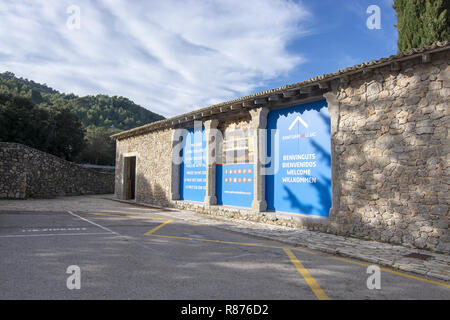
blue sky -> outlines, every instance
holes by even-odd
[[[103,94],[124,96],[143,106],[168,117],[271,88],[305,80],[312,77],[396,53],[397,32],[394,26],[396,19],[391,0],[295,0],[184,0],[146,1],[108,0],[47,0],[43,1],[1,0],[0,5],[0,72],[10,71],[21,77],[44,83],[62,92],[84,95]],[[370,30],[365,24],[370,15],[366,11],[370,5],[380,6],[381,29]],[[79,16],[73,9],[74,5],[79,11]]]

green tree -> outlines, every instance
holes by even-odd
[[[396,26],[399,34],[398,43],[398,48],[399,52],[403,52],[413,48],[419,48],[433,43],[439,41],[444,41],[450,39],[450,0],[394,0],[393,8],[396,10],[397,22]]]
[[[72,162],[78,154],[82,151],[85,146],[85,142],[84,138],[85,132],[81,122],[75,114],[70,111],[67,107],[55,107],[50,109],[51,127],[51,134],[50,139],[49,152]]]
[[[7,142],[15,142],[27,145],[41,150],[46,151],[50,143],[48,139],[51,130],[50,125],[51,121],[49,113],[42,109],[37,108],[29,99],[19,97],[15,97],[11,95],[0,94],[0,141]]]
[[[78,153],[83,149],[85,144],[84,137],[84,130],[80,121],[68,108],[62,107],[57,107],[49,109],[37,107],[29,98],[17,97],[10,95],[0,94],[0,141],[20,143],[63,158],[69,160],[73,160]]]
[[[115,141],[109,137],[112,135],[121,131],[113,128],[97,127],[93,126],[88,126],[86,133],[86,146],[80,154],[76,161],[83,163],[87,163],[99,165],[114,165],[116,153],[115,152]]]
[[[31,92],[31,99],[34,104],[39,104],[43,102],[42,95],[41,97],[40,91],[36,90],[37,89],[32,89]]]

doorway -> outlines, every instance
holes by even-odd
[[[137,157],[134,156],[130,157],[126,157],[124,158],[125,162],[124,161],[125,185],[125,200],[134,200],[135,198],[136,173],[136,158]]]

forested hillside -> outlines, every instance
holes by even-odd
[[[60,93],[44,84],[40,84],[30,80],[15,77],[11,72],[0,73],[0,141],[22,143],[27,145],[72,161],[103,165],[114,165],[115,155],[115,143],[108,137],[112,134],[163,119],[164,117],[148,110],[123,97],[101,95],[80,97],[73,94]]]
[[[78,116],[85,128],[91,125],[98,127],[114,128],[122,130],[126,130],[152,122],[164,119],[161,115],[152,112],[138,105],[124,97],[100,95],[79,97],[73,94],[68,94],[60,93],[44,84],[40,84],[30,80],[15,77],[13,73],[10,72],[0,73],[0,93],[6,93],[31,99],[33,103],[46,108],[54,106],[67,107]]]

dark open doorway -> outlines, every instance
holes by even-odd
[[[136,175],[136,157],[134,156],[132,157],[125,157],[125,164],[124,162],[125,168],[125,198],[126,200],[130,200],[135,199],[135,195]]]

